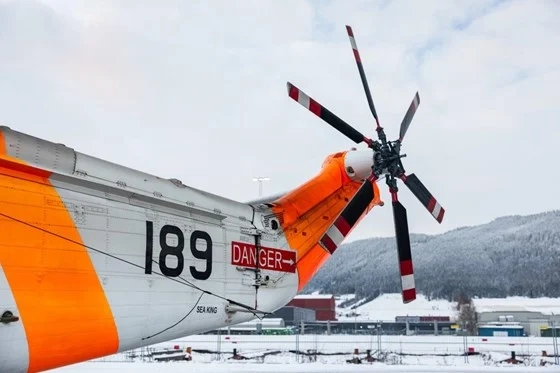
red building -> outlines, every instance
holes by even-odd
[[[328,295],[321,294],[317,295],[298,295],[293,298],[287,306],[291,306],[304,308],[311,309],[315,310],[316,314],[316,320],[321,321],[336,321],[336,308],[335,299],[333,295]]]

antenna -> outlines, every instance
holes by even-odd
[[[255,177],[251,180],[258,182],[259,182],[259,197],[262,197],[262,185],[263,181],[270,181],[270,179],[269,177],[265,177],[259,176],[261,177]]]

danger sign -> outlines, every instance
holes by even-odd
[[[295,273],[296,265],[296,254],[294,251],[290,251],[264,247],[260,246],[258,252],[258,259],[257,255],[256,245],[232,241],[232,249],[231,264],[244,267],[257,268],[257,263],[259,269],[271,270],[285,272]]]

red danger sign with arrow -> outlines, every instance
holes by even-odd
[[[258,257],[256,246],[251,244],[232,241],[231,264],[244,267],[257,268],[257,264],[259,269],[295,273],[296,267],[296,253],[293,251],[282,250],[260,246],[258,252]]]

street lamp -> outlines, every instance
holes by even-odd
[[[268,177],[255,177],[251,180],[259,182],[259,197],[262,197],[262,182],[265,181],[270,181],[270,178]]]

